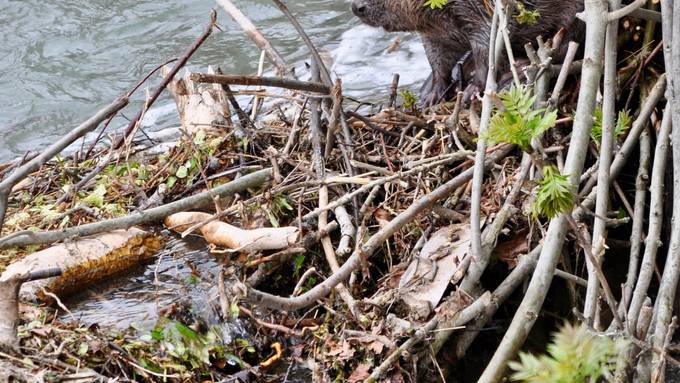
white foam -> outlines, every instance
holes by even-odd
[[[158,120],[171,114],[176,113],[176,105],[174,102],[170,102],[163,105],[154,106],[145,113],[143,118],[141,122],[141,127],[150,127],[155,125]]]
[[[419,85],[429,76],[430,68],[422,45],[418,37],[413,34],[401,33],[386,33],[381,29],[360,25],[350,29],[342,34],[339,46],[332,52],[334,60],[332,71],[343,80],[343,89],[349,94],[356,96],[385,93],[389,90],[394,73],[400,73],[400,84],[407,87]],[[388,48],[398,36],[402,40],[394,52],[388,52]]]

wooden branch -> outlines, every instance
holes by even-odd
[[[541,244],[529,253],[520,257],[519,263],[497,288],[494,291],[490,303],[470,327],[457,341],[455,348],[455,354],[458,358],[462,358],[482,328],[488,324],[500,307],[521,284],[528,278],[535,268],[542,248]],[[437,353],[453,333],[452,331],[442,331],[437,333],[432,345]],[[450,323],[442,323],[440,328],[451,328]]]
[[[524,343],[540,311],[553,278],[567,230],[567,217],[564,213],[551,220],[539,260],[526,293],[507,331],[495,353],[479,380],[483,383],[493,383],[501,380],[507,367],[507,362],[513,358]],[[580,177],[583,170],[592,128],[597,94],[602,72],[602,59],[607,22],[608,5],[606,0],[586,0],[585,5],[585,13],[587,21],[586,42],[581,84],[571,141],[565,165],[564,174],[568,174],[570,183],[575,187],[579,186]]]
[[[241,295],[251,303],[278,310],[289,311],[299,310],[313,304],[318,299],[327,296],[334,287],[348,278],[352,272],[360,268],[361,260],[370,256],[381,247],[385,241],[420,214],[428,210],[438,201],[447,197],[459,187],[472,179],[473,169],[468,169],[459,175],[418,200],[406,210],[398,215],[374,235],[369,238],[367,242],[356,251],[352,255],[340,268],[327,279],[304,294],[293,298],[286,298],[251,289],[244,285],[236,286],[234,293]],[[506,145],[489,156],[486,162],[486,168],[490,166],[506,156],[515,148],[511,145]]]
[[[191,73],[190,79],[199,83],[213,83],[225,85],[238,85],[261,86],[267,86],[287,89],[320,93],[327,95],[330,94],[330,87],[320,83],[302,81],[272,77],[249,76],[233,75],[222,75],[202,73]]]
[[[391,131],[380,127],[375,124],[368,118],[364,116],[353,111],[347,110],[349,111],[345,111],[346,115],[357,119],[364,123],[366,127],[367,127],[384,135],[398,138],[402,137],[400,133]]]
[[[670,73],[669,104],[664,114],[664,118],[671,113],[673,152],[672,158],[673,174],[673,204],[671,238],[665,265],[655,304],[654,321],[652,325],[653,331],[651,338],[653,346],[664,349],[665,335],[675,328],[670,326],[680,273],[680,147],[678,143],[680,139],[680,21],[680,5],[675,1],[671,5],[667,3],[661,6],[665,25],[672,19],[672,30],[664,26],[664,42],[671,45],[664,47],[666,62],[671,64],[667,69]],[[654,355],[654,364],[662,364],[658,356]],[[670,11],[672,7],[672,17]]]
[[[636,322],[649,288],[654,272],[663,223],[664,187],[663,187],[669,147],[669,136],[672,126],[670,113],[665,113],[662,123],[662,127],[659,133],[656,147],[653,158],[654,158],[650,190],[651,196],[649,210],[649,224],[645,241],[645,249],[637,280],[628,312],[628,329],[636,329]]]
[[[629,265],[625,284],[623,290],[622,298],[619,310],[622,316],[627,312],[638,275],[639,269],[640,255],[642,247],[645,220],[644,217],[646,211],[647,191],[649,181],[649,170],[651,154],[651,144],[648,130],[645,130],[640,137],[640,161],[636,181],[636,189],[632,227],[631,231]]]
[[[616,154],[610,170],[610,182],[616,179],[621,172],[628,159],[637,148],[639,137],[643,130],[647,127],[650,116],[663,96],[667,85],[666,75],[662,74],[658,79],[645,101],[626,138],[620,149]],[[596,177],[591,177],[587,184],[582,188],[581,195],[588,193],[581,203],[584,207],[579,207],[574,211],[573,216],[577,221],[582,219],[587,209],[592,209],[595,204],[596,196],[596,190],[593,189],[596,183]]]
[[[163,79],[152,95],[135,116],[130,121],[124,132],[123,136],[117,140],[117,141],[113,146],[114,150],[120,148],[133,131],[145,112],[159,97],[174,78],[179,71],[187,62],[211,34],[216,22],[217,13],[213,10],[211,13],[210,20],[203,32],[175,63],[173,67],[167,75]]]
[[[62,274],[61,268],[43,270],[27,273],[23,275],[14,275],[6,279],[0,279],[0,347],[6,347],[13,348],[18,346],[17,329],[19,322],[19,291],[22,284],[26,282],[58,276]]]
[[[203,205],[210,204],[213,200],[213,196],[225,196],[258,186],[267,181],[271,175],[271,169],[268,168],[249,174],[208,191],[157,207],[141,211],[138,211],[126,216],[69,228],[64,230],[37,232],[23,232],[18,235],[11,235],[0,239],[0,250],[15,246],[22,246],[34,244],[46,244],[76,237],[81,237],[118,229],[125,229],[135,225],[159,221],[172,214],[179,212],[197,208]]]
[[[127,97],[120,97],[101,110],[50,146],[37,156],[27,163],[21,166],[3,180],[0,184],[0,232],[1,232],[4,220],[9,194],[14,186],[29,175],[37,170],[48,161],[78,139],[95,128],[102,122],[126,106],[129,101]]]
[[[517,179],[500,210],[498,212],[493,222],[482,235],[482,252],[479,257],[469,267],[465,276],[461,282],[459,288],[469,294],[476,296],[478,289],[478,284],[491,259],[492,253],[499,236],[507,221],[518,212],[515,203],[522,190],[522,187],[528,176],[533,164],[530,154],[524,153]]]
[[[459,328],[472,320],[482,313],[486,307],[490,305],[493,299],[490,293],[486,293],[476,300],[471,304],[458,312],[451,318],[446,321],[447,326],[443,326],[438,317],[436,316],[415,331],[413,335],[396,350],[391,353],[373,372],[366,382],[376,382],[392,367],[405,352],[407,352],[428,335],[436,328]]]
[[[471,254],[474,260],[483,258],[483,254],[481,234],[481,204],[482,192],[484,181],[484,164],[485,160],[487,143],[484,136],[490,124],[493,105],[493,98],[497,89],[496,72],[496,68],[503,44],[502,32],[499,27],[502,4],[497,0],[495,2],[495,9],[492,20],[488,53],[488,68],[486,80],[486,87],[483,95],[481,118],[479,128],[477,145],[475,157],[474,174],[472,184],[470,214],[471,236]]]
[[[622,8],[617,9],[608,13],[608,20],[611,22],[617,22],[617,24],[620,19],[629,15],[643,6],[644,6],[647,0],[635,0],[633,3],[629,4]],[[620,1],[618,5],[620,6]]]
[[[238,24],[257,46],[261,50],[265,51],[267,55],[275,66],[280,74],[283,75],[287,73],[287,65],[284,59],[276,49],[247,17],[229,0],[217,0],[217,2],[229,15]]]
[[[597,177],[598,183],[595,217],[593,228],[591,253],[600,265],[604,262],[604,253],[606,238],[606,223],[605,218],[609,209],[610,191],[610,171],[615,143],[615,138],[614,134],[617,116],[616,107],[616,102],[618,43],[618,19],[614,19],[608,23],[606,32],[603,93],[602,112],[602,127],[598,173]],[[590,327],[596,319],[595,317],[600,285],[596,273],[596,268],[590,261],[591,257],[587,257],[586,261],[588,268],[588,287],[586,293],[583,316]],[[610,0],[610,6],[617,8],[621,5],[621,0]],[[614,315],[618,315],[615,310]]]
[[[302,221],[307,221],[316,217],[323,212],[329,210],[334,209],[351,201],[354,197],[371,191],[375,187],[422,172],[422,171],[453,162],[466,158],[469,152],[457,152],[449,155],[445,156],[440,160],[424,164],[394,175],[381,178],[364,185],[352,192],[342,196],[330,203],[324,208],[320,207],[308,213],[302,217]]]
[[[289,20],[309,49],[320,72],[321,79],[327,86],[331,87],[333,84],[330,74],[323,61],[319,53],[302,27],[295,17],[292,14],[286,5],[280,0],[272,0],[275,4]]]

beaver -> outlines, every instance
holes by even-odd
[[[489,38],[491,29],[493,0],[450,0],[442,9],[433,9],[425,5],[423,0],[352,0],[351,11],[363,22],[371,26],[380,27],[389,32],[404,31],[415,31],[420,35],[432,71],[431,80],[421,88],[421,102],[430,105],[451,95],[452,86],[452,71],[458,64],[462,64],[468,54],[474,68],[475,78],[471,81],[481,89],[485,84],[488,65]],[[539,16],[535,23],[520,23],[514,17],[509,21],[508,28],[514,52],[524,52],[523,46],[528,42],[534,42],[537,36],[549,37],[561,29],[566,29],[566,39],[578,40],[585,27],[581,21],[576,18],[576,14],[584,9],[583,0],[523,0],[524,8],[529,11],[537,11]],[[508,69],[507,58],[502,57],[499,62],[500,71]]]

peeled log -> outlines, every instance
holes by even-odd
[[[220,87],[210,87],[204,86],[200,87],[193,81],[189,78],[191,73],[187,71],[184,77],[176,77],[169,83],[168,88],[177,106],[181,126],[191,135],[203,130],[214,129],[223,130],[225,126],[229,126],[230,116],[226,95]],[[161,73],[164,77],[171,71],[168,67],[162,67]]]
[[[21,287],[20,296],[24,299],[49,301],[41,289],[60,295],[66,295],[80,290],[85,286],[135,266],[154,255],[161,248],[161,239],[145,231],[135,228],[125,230],[118,230],[99,235],[66,242],[29,255],[7,267],[6,271],[0,276],[0,284],[6,283],[14,278],[34,272],[47,269],[59,268],[63,271],[61,276],[24,283]]]
[[[250,251],[273,250],[285,249],[296,243],[299,238],[299,232],[297,227],[262,228],[250,230],[245,230],[220,221],[214,221],[206,224],[200,228],[200,232],[208,242],[213,244],[231,249],[235,251]],[[213,217],[211,214],[199,212],[183,212],[168,216],[165,220],[165,224],[168,228],[177,232],[183,232],[192,226],[209,220]]]

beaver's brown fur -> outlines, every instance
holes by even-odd
[[[351,8],[354,14],[368,25],[383,28],[387,31],[414,31],[420,34],[429,61],[432,68],[432,83],[424,85],[426,102],[436,101],[445,95],[451,84],[451,73],[456,63],[470,50],[475,69],[477,85],[484,86],[488,64],[488,49],[492,15],[488,5],[494,1],[476,0],[449,0],[447,5],[440,9],[432,9],[424,5],[424,0],[353,0]],[[574,38],[583,28],[580,21],[575,18],[576,13],[583,10],[583,0],[523,0],[526,9],[539,11],[540,17],[534,25],[520,24],[512,18],[508,27],[515,52],[523,52],[523,45],[528,42],[535,42],[536,37],[541,36],[548,38],[562,28],[568,30],[567,38]],[[508,66],[505,59],[501,64],[501,68]]]

